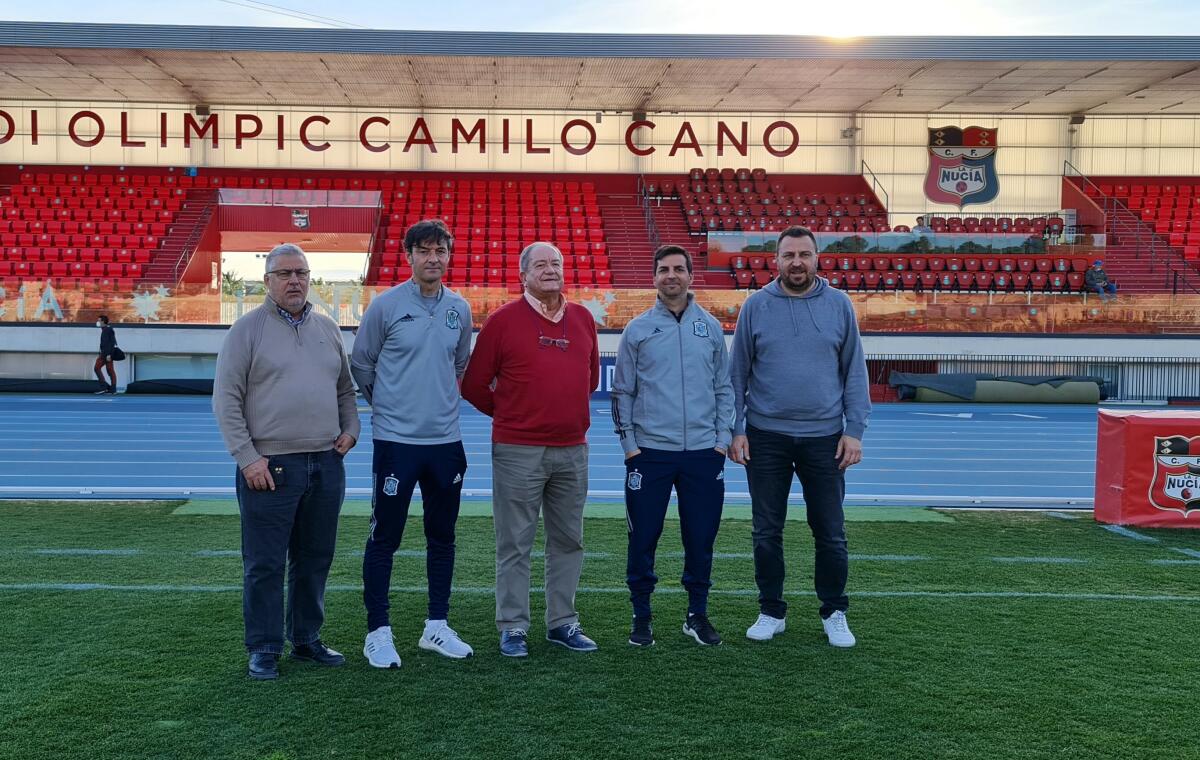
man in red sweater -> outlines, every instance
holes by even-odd
[[[594,651],[597,644],[582,633],[574,603],[583,561],[582,530],[588,478],[586,433],[590,424],[590,395],[599,381],[599,356],[595,321],[587,308],[567,302],[563,294],[563,257],[550,243],[536,242],[523,249],[519,266],[525,294],[492,313],[481,330],[462,381],[462,396],[493,420],[493,505],[496,536],[496,623],[501,634],[500,653],[513,657],[528,656],[530,556],[541,510],[545,521],[546,640],[575,651]]]

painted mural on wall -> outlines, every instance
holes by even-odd
[[[967,205],[990,203],[999,194],[999,184],[995,166],[998,143],[998,130],[994,128],[945,126],[929,129],[929,166],[925,180],[925,194],[927,199],[936,203],[954,205],[961,208]]]

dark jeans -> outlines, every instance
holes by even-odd
[[[755,573],[761,613],[777,618],[785,618],[787,606],[782,597],[785,572],[783,534],[793,473],[799,477],[807,510],[807,520],[815,541],[815,591],[821,603],[820,613],[823,618],[849,606],[845,590],[848,574],[848,556],[844,525],[843,503],[845,492],[844,471],[839,469],[835,454],[841,434],[811,438],[792,437],[747,427],[750,452],[747,475],[752,501],[752,529]]]
[[[668,451],[643,448],[640,454],[626,461],[625,495],[628,531],[627,578],[635,617],[649,617],[651,613],[650,598],[658,579],[654,571],[655,557],[673,487],[677,493],[681,536],[685,554],[682,583],[689,596],[688,613],[706,614],[715,539],[719,528],[724,496],[723,470],[725,457],[712,449],[685,451]]]
[[[244,573],[243,608],[246,647],[249,652],[283,653],[285,615],[283,601],[285,564],[287,572],[286,636],[295,646],[317,641],[324,618],[323,595],[335,548],[338,516],[345,494],[344,458],[332,450],[317,452],[268,456],[272,475],[278,467],[284,468],[283,483],[276,482],[276,490],[258,491],[249,488],[240,470],[235,470],[236,488],[241,518]]]
[[[399,548],[405,527],[414,486],[420,484],[423,507],[428,591],[428,619],[443,620],[447,618],[455,558],[456,524],[460,508],[460,497],[467,464],[462,442],[432,445],[416,445],[374,440],[372,516],[363,561],[364,602],[367,612],[368,632],[389,624],[389,591],[394,552]]]

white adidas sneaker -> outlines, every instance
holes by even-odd
[[[772,639],[776,634],[784,632],[786,628],[786,623],[785,619],[772,617],[765,614],[760,614],[754,624],[747,630],[746,634],[747,638],[757,641],[767,641]]]
[[[823,626],[830,645],[837,647],[847,648],[855,646],[856,640],[849,628],[844,611],[835,611],[827,618],[823,619]]]
[[[401,660],[394,645],[392,631],[390,626],[382,626],[370,632],[366,637],[363,653],[372,667],[384,669],[397,669],[401,667]]]
[[[423,633],[418,642],[418,647],[425,650],[435,652],[449,658],[460,659],[472,656],[474,651],[469,645],[462,641],[458,634],[448,625],[446,620],[426,620]]]

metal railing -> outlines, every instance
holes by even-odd
[[[651,201],[645,190],[646,187],[644,179],[644,175],[639,175],[638,182],[638,195],[648,236],[652,249],[656,249],[661,243],[661,237],[656,222],[653,217]],[[661,204],[660,198],[658,203]]]
[[[382,193],[376,207],[376,216],[377,222],[372,231],[368,244],[367,255],[362,272],[360,277],[363,283],[367,282],[368,275],[375,251],[375,246],[380,228],[383,227],[384,221]]]
[[[871,181],[871,189],[882,202],[883,207],[888,215],[888,224],[890,225],[891,212],[890,205],[890,200],[888,194],[881,183],[865,161],[861,159],[861,172],[864,177],[869,176]]]
[[[201,211],[192,230],[185,241],[173,269],[173,279],[175,283],[179,282],[182,273],[194,252],[205,232],[213,214],[218,205],[216,192],[213,192],[205,201],[206,205]]]
[[[1101,209],[1105,216],[1107,232],[1111,234],[1110,247],[1123,246],[1132,247],[1135,259],[1145,260],[1150,274],[1161,269],[1163,286],[1173,294],[1187,293],[1200,294],[1200,276],[1182,255],[1147,224],[1121,199],[1105,194],[1098,185],[1085,175],[1069,161],[1064,161],[1064,177],[1080,180],[1080,188]],[[1095,190],[1091,195],[1086,193],[1088,188]]]

